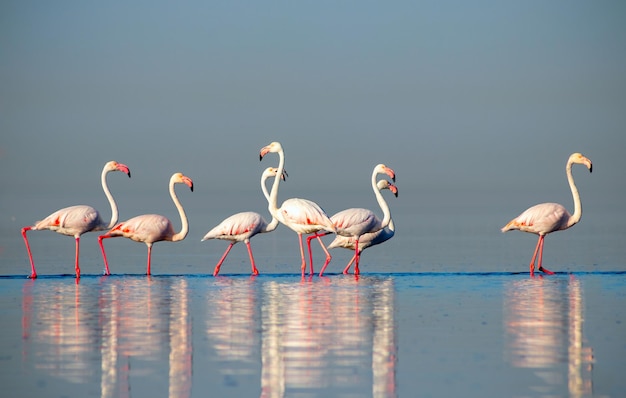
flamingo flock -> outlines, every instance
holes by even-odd
[[[311,240],[316,239],[327,257],[318,274],[322,277],[332,258],[329,249],[342,248],[353,250],[354,254],[342,273],[346,275],[354,262],[354,274],[359,275],[360,258],[364,249],[386,242],[394,236],[395,228],[390,209],[382,193],[387,189],[397,198],[396,174],[394,170],[382,163],[375,166],[371,175],[371,186],[383,217],[378,217],[374,211],[362,208],[348,208],[329,217],[322,207],[310,200],[301,198],[290,198],[277,205],[280,182],[286,180],[285,155],[282,145],[275,141],[261,148],[259,157],[262,161],[267,154],[274,153],[278,155],[278,166],[265,168],[261,176],[261,189],[266,199],[271,219],[269,224],[261,214],[249,211],[237,213],[225,219],[205,234],[201,241],[216,239],[230,242],[214,269],[213,276],[217,277],[224,262],[233,246],[238,242],[244,242],[249,255],[252,275],[259,275],[249,240],[256,235],[273,231],[281,224],[294,231],[298,237],[301,262],[300,269],[302,277],[306,275],[306,260],[302,235],[307,235],[306,242],[309,259],[309,275],[314,275]],[[185,239],[189,231],[189,221],[175,190],[177,184],[187,185],[193,193],[194,185],[191,178],[179,172],[172,175],[168,184],[170,196],[180,216],[181,231],[176,232],[173,223],[166,217],[156,214],[144,214],[119,223],[117,205],[107,185],[107,174],[117,170],[130,176],[130,170],[125,164],[110,161],[105,164],[101,174],[101,185],[111,208],[111,219],[107,222],[103,220],[101,214],[91,206],[83,205],[70,206],[56,211],[33,225],[21,228],[31,267],[29,278],[38,278],[27,234],[31,230],[49,230],[75,238],[75,273],[77,281],[81,274],[79,259],[80,237],[88,231],[107,231],[97,237],[105,268],[104,275],[111,275],[104,245],[104,239],[122,237],[147,244],[147,262],[146,275],[151,275],[151,263],[152,247],[155,242],[166,241],[177,242]],[[554,273],[542,265],[544,240],[546,235],[552,232],[568,229],[580,221],[582,214],[581,199],[572,174],[572,164],[583,164],[592,172],[592,161],[579,153],[573,153],[566,162],[566,174],[574,202],[574,213],[570,214],[563,205],[555,203],[542,203],[529,208],[505,225],[500,231],[520,230],[538,235],[538,240],[529,266],[530,276],[534,276],[535,269],[549,275]],[[335,239],[327,246],[323,243],[322,237],[335,233]],[[270,177],[274,179],[269,192],[265,183]],[[391,179],[378,179],[381,174]]]

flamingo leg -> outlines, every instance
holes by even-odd
[[[29,243],[27,237],[26,232],[32,229],[32,227],[28,226],[29,227],[24,227],[22,230],[22,234],[27,250],[30,262],[31,268],[31,274],[27,277],[32,279],[37,278],[37,274],[35,268]]]
[[[358,236],[355,240],[355,268],[354,273],[355,275],[359,275],[360,273],[359,267],[360,257],[360,252],[358,244],[359,242]]]
[[[255,264],[254,258],[252,252],[251,246],[249,240],[246,240],[245,242],[247,247],[251,263],[252,273],[253,275],[257,275],[260,273],[259,272]]]
[[[321,276],[328,265],[332,258],[326,247],[321,239],[321,236],[323,236],[327,234],[327,233],[323,234],[316,234],[315,237],[317,237],[321,247],[322,248],[326,255],[326,259],[324,264],[320,272],[320,276]],[[314,271],[313,270],[313,264],[311,260],[311,264],[310,275],[313,275]],[[309,251],[310,249],[310,241],[309,243]]]
[[[326,254],[326,261],[320,272],[319,276],[322,276],[325,269],[332,258],[320,238],[329,234],[327,231],[323,233],[316,233],[306,238],[309,255],[311,266],[311,276],[313,273],[313,266],[312,253],[310,241],[316,238],[319,240],[322,247]]]
[[[76,277],[77,279],[80,278],[79,256],[80,237],[81,236],[76,236],[75,239],[76,244],[75,257],[75,267]]]
[[[103,275],[110,275],[109,267],[105,251],[103,244],[103,239],[112,237],[113,236],[106,235],[102,235],[98,237],[98,240],[99,244],[102,253],[105,266],[105,274]]]
[[[301,233],[297,233],[299,241],[301,258],[301,269],[302,275],[304,278],[305,274],[306,268],[306,263],[305,258],[303,245],[302,240],[302,235]]]
[[[227,256],[229,252],[235,243],[236,242],[232,242],[227,248],[215,268],[213,274],[214,277],[217,276],[220,270],[221,266],[223,262]]]
[[[146,275],[151,275],[151,257],[152,245],[151,243],[147,243],[148,249],[147,267],[147,271]]]
[[[538,265],[537,269],[540,271],[544,272],[545,274],[552,275],[555,273],[543,267],[542,264],[543,249],[544,241],[544,236],[541,237],[541,242],[539,250],[539,254]]]
[[[533,255],[529,266],[530,270],[530,275],[531,277],[534,276],[534,272],[535,260],[540,246],[544,236],[540,235],[538,241]]]
[[[348,274],[350,267],[355,260],[356,259],[356,255],[354,255],[350,261],[344,269],[343,272],[343,274]]]

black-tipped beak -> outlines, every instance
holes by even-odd
[[[190,186],[191,191],[192,193],[194,189],[193,184]]]
[[[130,179],[131,175],[130,170],[128,173],[128,176]]]
[[[590,174],[592,171],[593,166],[591,164],[589,168]]]

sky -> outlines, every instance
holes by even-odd
[[[51,202],[17,218],[26,225],[65,205],[81,203],[86,189],[100,196],[99,177],[104,162],[114,159],[131,167],[132,182],[109,179],[117,192],[154,192],[167,200],[164,190],[171,174],[180,171],[194,179],[197,196],[187,201],[225,200],[227,193],[257,192],[261,170],[278,162],[276,156],[258,161],[259,148],[275,140],[283,143],[289,175],[282,196],[305,196],[335,211],[347,207],[341,192],[364,192],[371,204],[370,172],[378,162],[394,168],[404,206],[477,201],[511,202],[511,217],[538,201],[558,201],[572,207],[563,168],[570,153],[581,152],[595,163],[591,177],[582,166],[573,170],[585,205],[622,207],[626,197],[623,158],[626,140],[626,3],[620,1],[471,1],[298,1],[198,1],[176,2],[152,1],[6,1],[0,2],[0,172],[2,220],[14,217],[21,197],[52,197]]]

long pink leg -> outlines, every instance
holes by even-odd
[[[151,259],[152,243],[146,243],[148,247],[148,252],[147,267],[147,271],[146,275],[151,275]]]
[[[254,258],[252,252],[251,246],[249,240],[246,240],[245,242],[248,249],[248,251],[251,263],[252,273],[253,275],[257,275],[260,273],[259,272],[255,264]]]
[[[344,269],[343,272],[343,274],[348,274],[350,267],[355,260],[356,259],[356,255],[354,255],[350,261]]]
[[[321,238],[322,235],[317,235],[317,238],[319,242],[321,247],[325,253],[326,255],[326,259],[324,264],[320,273],[320,277],[321,276],[323,272],[330,262],[332,258],[332,257],[328,251]],[[313,265],[311,260],[311,267],[310,271],[311,271],[310,275],[313,275],[314,271],[313,270]]]
[[[330,234],[327,232],[321,234],[317,233],[307,237],[307,244],[309,255],[311,266],[311,275],[313,275],[313,266],[312,253],[310,241],[316,237],[319,241],[321,246],[326,254],[326,260],[320,272],[319,276],[322,276],[327,266],[332,258],[330,254],[327,250],[320,237]]]
[[[542,264],[543,249],[544,241],[544,236],[542,236],[541,241],[540,249],[539,250],[538,269],[540,271],[544,272],[545,274],[552,275],[555,273],[543,267]]]
[[[103,244],[103,239],[112,237],[113,236],[106,235],[102,235],[98,237],[98,240],[99,244],[102,253],[105,266],[105,275],[110,275],[109,267],[105,251]]]
[[[302,277],[306,276],[305,275],[306,267],[306,263],[305,258],[303,245],[302,240],[302,234],[298,233],[299,245],[300,245],[301,261],[301,267]]]
[[[81,236],[76,236],[75,239],[76,245],[75,262],[75,266],[76,278],[80,278],[79,256],[80,237]]]
[[[531,260],[529,268],[530,268],[530,275],[531,277],[534,276],[534,270],[535,260],[541,243],[543,238],[544,237],[540,235],[538,241],[533,255]]]
[[[359,267],[360,257],[360,251],[358,245],[359,242],[358,237],[355,240],[355,269],[354,273],[355,275],[359,275],[360,273]]]
[[[232,242],[227,248],[223,255],[216,266],[213,273],[213,276],[217,276],[220,270],[222,264],[235,242]]]
[[[26,232],[32,229],[33,228],[29,226],[22,228],[22,234],[27,250],[31,266],[31,274],[27,277],[32,279],[37,278],[37,275],[34,264],[31,251],[27,237]]]

